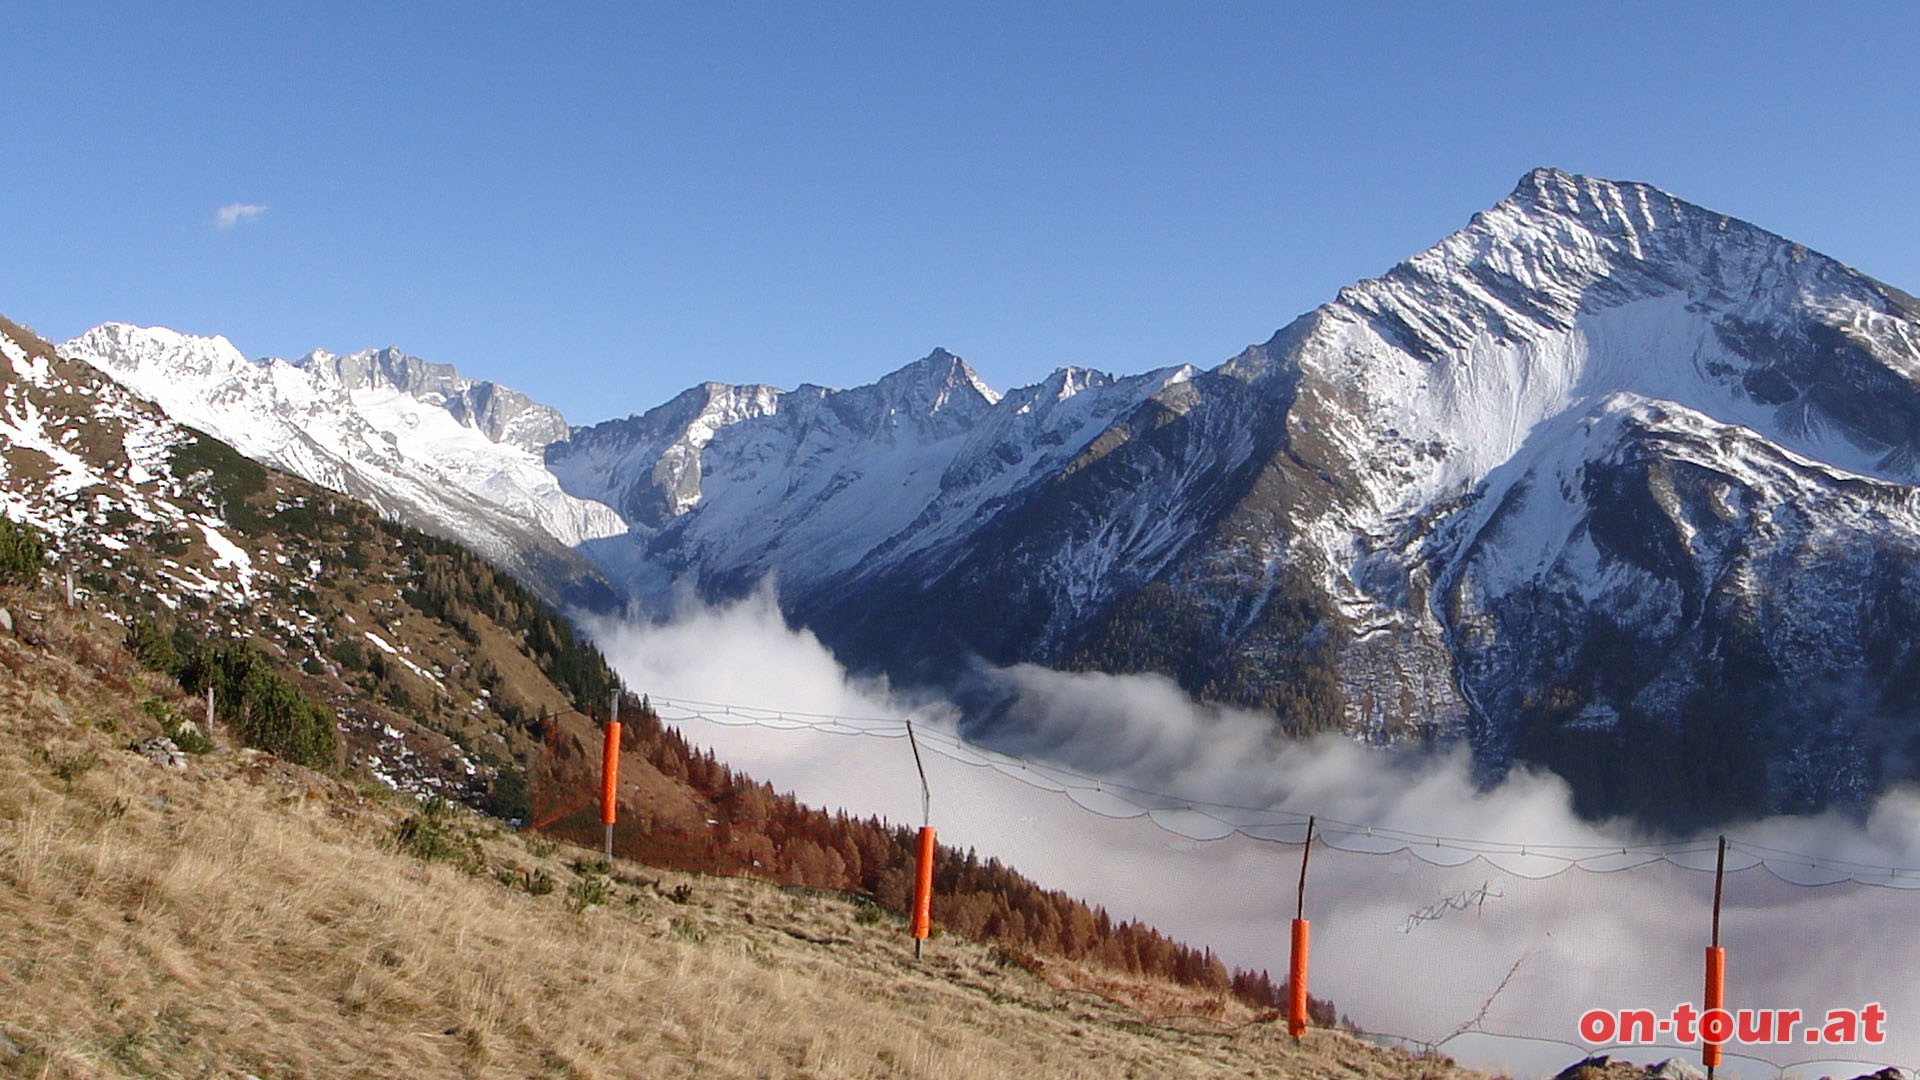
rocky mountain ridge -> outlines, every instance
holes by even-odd
[[[1199,696],[1270,710],[1291,731],[1338,729],[1371,741],[1467,737],[1492,776],[1517,760],[1541,761],[1570,776],[1590,813],[1630,812],[1675,826],[1752,812],[1855,805],[1920,761],[1913,584],[1919,580],[1920,302],[1784,238],[1649,187],[1539,169],[1463,229],[1210,370],[1180,365],[1129,377],[1066,368],[1038,384],[999,395],[944,349],[866,388],[700,386],[650,412],[575,430],[541,448],[556,488],[620,517],[574,546],[631,597],[659,611],[680,588],[715,600],[776,580],[786,610],[857,666],[923,682],[950,682],[975,660],[1168,673]],[[983,710],[977,735],[1019,718],[1003,701]]]

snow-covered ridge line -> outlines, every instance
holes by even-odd
[[[541,537],[568,547],[624,532],[625,524],[611,508],[562,492],[540,457],[544,446],[567,432],[559,413],[504,388],[459,377],[451,367],[426,363],[391,348],[338,356],[316,351],[296,362],[275,359],[249,360],[225,338],[193,336],[165,328],[109,323],[61,345],[62,353],[87,361],[182,422],[202,428],[249,456],[327,487],[410,511],[419,521],[462,536],[496,558],[512,558]]]
[[[1664,752],[1646,732],[1678,731],[1714,705],[1686,689],[1772,686],[1781,702],[1821,702],[1823,670],[1919,715],[1920,653],[1883,643],[1920,640],[1920,614],[1899,597],[1920,593],[1920,302],[1787,239],[1647,186],[1538,169],[1458,231],[1211,369],[1182,365],[1120,378],[1074,367],[1001,395],[944,349],[860,388],[699,385],[644,413],[573,430],[519,396],[392,351],[255,364],[220,340],[154,336],[126,348],[125,379],[184,396],[176,411],[258,456],[387,506],[425,505],[460,536],[509,547],[537,533],[579,550],[634,597],[664,610],[680,590],[723,599],[775,579],[787,612],[858,666],[920,677],[987,659],[1165,671],[1190,690],[1264,708],[1303,728],[1337,727],[1373,739],[1466,733],[1496,766],[1531,746],[1583,761],[1600,752]],[[1811,748],[1813,718],[1778,715],[1751,733],[1753,791],[1804,788],[1809,803],[1870,788],[1880,764]],[[1857,746],[1893,747],[1873,761],[1920,760],[1865,706],[1821,721]],[[1619,738],[1619,746],[1555,741],[1570,716],[1584,738]]]
[[[867,386],[837,389],[804,383],[792,389],[705,383],[642,415],[570,430],[558,413],[504,387],[462,379],[451,366],[427,363],[391,348],[338,356],[318,349],[297,360],[248,359],[225,338],[106,323],[62,346],[182,420],[209,431],[248,455],[328,486],[425,519],[499,557],[518,542],[503,520],[586,552],[643,596],[662,597],[673,585],[634,551],[679,519],[717,549],[772,541],[755,574],[783,568],[802,583],[854,568],[866,553],[889,547],[897,560],[938,542],[960,540],[984,504],[1005,498],[1078,455],[1113,418],[1194,373],[1187,367],[1121,380],[1085,369],[1063,369],[1041,383],[1002,395],[954,354],[940,348]],[[787,481],[736,476],[735,457],[745,447],[773,469],[832,463],[829,475]],[[780,507],[752,507],[777,489]]]

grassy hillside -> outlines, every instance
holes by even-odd
[[[1279,1025],[1226,998],[1058,963],[1038,968],[1009,953],[946,935],[916,964],[901,926],[868,906],[815,891],[678,873],[626,862],[603,868],[587,853],[452,807],[431,809],[372,783],[347,781],[225,742],[174,767],[139,753],[167,713],[192,707],[172,681],[145,668],[122,644],[122,628],[90,611],[67,612],[47,588],[0,588],[21,633],[0,633],[0,998],[0,1074],[41,1077],[280,1076],[833,1077],[1451,1077],[1466,1073],[1370,1047],[1336,1031],[1312,1031],[1298,1048]]]
[[[778,883],[848,892],[895,913],[909,909],[916,837],[907,827],[812,808],[692,748],[677,731],[662,724],[643,698],[623,710],[621,812],[614,834],[615,853],[652,865],[709,874],[751,876]],[[997,945],[1035,970],[1061,961],[1124,979],[1145,976],[1266,1010],[1285,1007],[1286,989],[1265,971],[1230,969],[1208,949],[1176,942],[1144,923],[1119,919],[1057,890],[1046,890],[1001,861],[943,846],[936,851],[932,912],[935,928]],[[603,833],[596,807],[598,747],[583,745],[570,733],[554,731],[533,779],[536,828],[588,846],[599,845]],[[1334,1003],[1310,996],[1309,1014],[1318,1026],[1333,1026],[1339,1018]]]
[[[919,1074],[967,1075],[891,1033],[885,1005],[840,1009],[821,1035],[801,1004],[846,978],[877,1004],[926,980],[985,984],[985,1002],[1062,1002],[1092,988],[1125,1005],[1086,1003],[1092,1017],[1186,1017],[1213,1029],[1269,1037],[1281,990],[1265,972],[1230,971],[1214,956],[1036,886],[1007,866],[942,849],[936,875],[939,946],[929,967],[899,969],[911,847],[906,831],[808,808],[699,752],[629,699],[618,851],[654,868],[607,873],[573,864],[552,838],[522,837],[446,802],[597,841],[598,826],[577,810],[599,756],[592,717],[618,684],[599,654],[517,581],[452,543],[393,524],[371,508],[260,465],[166,417],[14,325],[0,325],[0,587],[17,625],[0,650],[0,883],[13,885],[3,959],[21,961],[3,1000],[35,1002],[1,1018],[0,1062],[63,1075],[113,1074],[401,1075],[419,1071],[416,1039],[458,1038],[469,1056],[426,1056],[453,1072],[660,1075],[619,1016],[658,992],[667,967],[693,981],[657,1023],[717,1032],[758,1054],[766,1035],[860,1046],[880,1065],[819,1062],[788,1046],[738,1067],[742,1074],[895,1075],[907,1059],[929,1062]],[[646,1049],[687,1074],[736,1068],[662,1035]],[[764,956],[794,949],[782,999],[761,987]],[[637,975],[627,967],[650,934],[678,952]],[[981,1015],[975,1000],[950,1021],[979,1035],[1014,1021]],[[796,942],[855,959],[867,976],[837,974]],[[751,1014],[762,998],[796,1010],[771,1028]],[[592,952],[596,934],[619,943],[614,974]],[[696,965],[685,949],[720,939],[736,944]],[[981,1063],[1050,1059],[983,1046]],[[244,1038],[252,1030],[292,1047],[276,1058]],[[219,721],[213,745],[203,735],[210,692]],[[765,884],[680,876],[747,873]],[[738,994],[747,1005],[706,1002],[708,993]],[[1315,1001],[1316,1020],[1331,1025],[1333,1005]],[[779,885],[815,889],[799,905]],[[429,815],[410,796],[440,799]]]
[[[223,444],[172,423],[85,365],[61,360],[45,342],[4,324],[8,360],[0,368],[0,493],[0,508],[45,530],[49,574],[71,579],[78,605],[120,622],[137,657],[165,681],[196,695],[210,690],[217,714],[240,741],[302,763],[480,807],[505,820],[528,820],[591,839],[599,832],[591,815],[532,807],[533,788],[562,798],[593,791],[599,738],[585,710],[606,704],[617,682],[598,653],[520,583],[451,542],[392,523],[367,506],[253,462]],[[902,910],[911,873],[911,837],[898,829],[820,812],[734,773],[647,716],[630,701],[619,851],[652,864],[856,892],[892,910]],[[1153,976],[1271,1008],[1284,998],[1266,971],[1231,971],[1214,956],[1034,885],[1009,867],[942,849],[937,875],[936,925],[998,943],[1036,963],[1057,959],[1101,966],[1120,977]],[[192,738],[181,725],[206,719],[204,704],[151,702],[156,719],[178,742]],[[1324,1025],[1337,1019],[1332,1004],[1315,1000],[1313,1014]]]

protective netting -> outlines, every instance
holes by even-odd
[[[1713,839],[1613,844],[1491,840],[1319,816],[1305,907],[1313,926],[1312,989],[1377,1038],[1440,1050],[1476,1066],[1546,1076],[1603,1046],[1582,1040],[1578,1020],[1589,1009],[1647,1009],[1664,1018],[1680,1003],[1700,1004],[1718,845]],[[1024,870],[1046,869],[1044,884],[1082,895],[1190,941],[1209,943],[1234,963],[1284,974],[1307,813],[1199,801],[983,749],[931,724],[914,728],[943,838],[977,844]],[[1736,836],[1729,843],[1722,928],[1730,1009],[1798,1010],[1817,1028],[1831,1010],[1880,1003],[1888,1015],[1885,1043],[1806,1044],[1803,1023],[1790,1044],[1726,1044],[1721,1076],[1853,1075],[1920,1057],[1920,944],[1908,930],[1920,915],[1920,870],[1769,846]],[[904,821],[920,817],[923,793],[901,719],[833,716],[679,699],[653,699],[661,718],[750,772],[812,800]],[[1699,1059],[1699,1047],[1667,1035],[1647,1044],[1611,1048],[1634,1060]]]

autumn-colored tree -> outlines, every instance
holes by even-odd
[[[708,751],[695,751],[678,731],[663,724],[645,698],[623,705],[623,747],[698,796],[712,825],[662,826],[616,834],[619,853],[669,868],[708,873],[753,875],[782,884],[856,892],[891,910],[905,911],[913,888],[916,830],[877,819],[821,811],[729,769]],[[1135,920],[1116,920],[1103,908],[1092,908],[1060,891],[1044,890],[997,859],[941,847],[936,856],[933,921],[946,931],[1044,956],[1057,956],[1227,993],[1265,1009],[1283,1007],[1287,993],[1265,973],[1230,969],[1209,950],[1188,947]],[[548,830],[598,847],[601,829],[589,796],[598,753],[548,746],[546,775],[578,787],[573,814],[554,820]],[[1312,998],[1309,1009],[1316,1023],[1331,1025],[1338,1014],[1330,1002]],[[562,805],[564,796],[535,792],[540,805]]]

